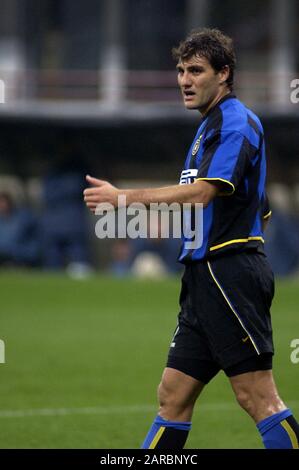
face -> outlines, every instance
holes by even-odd
[[[205,57],[195,55],[190,58],[183,61],[179,61],[177,65],[178,77],[178,82],[183,96],[185,107],[188,109],[196,109],[204,114],[216,102],[229,91],[229,90],[225,82],[228,77],[229,71],[227,66],[219,72],[216,72]]]

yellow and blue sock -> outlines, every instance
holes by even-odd
[[[291,410],[287,409],[283,411],[270,416],[261,421],[256,425],[262,437],[264,445],[266,449],[299,449],[299,426],[292,414]]]
[[[183,449],[188,436],[188,434],[191,428],[191,422],[177,422],[166,420],[158,415],[155,419],[142,445],[141,449]]]

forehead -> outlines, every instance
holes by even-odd
[[[209,61],[206,57],[197,55],[194,55],[187,59],[180,59],[177,65],[180,66],[186,67],[195,66],[200,66],[206,68],[212,67],[211,66]]]

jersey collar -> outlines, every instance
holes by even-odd
[[[232,91],[224,96],[212,107],[204,117],[204,121],[208,116],[210,116],[213,111],[217,108],[225,101],[229,99],[237,98],[236,97],[236,96]]]

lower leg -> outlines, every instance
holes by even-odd
[[[265,448],[270,449],[299,449],[299,426],[290,409],[285,409],[285,410],[271,415],[257,423],[257,428],[261,435]]]
[[[187,439],[189,432],[191,428],[191,422],[187,422],[166,420],[160,416],[157,415],[143,443],[141,448],[146,449],[183,449]]]
[[[299,448],[299,426],[292,413],[286,406],[280,398],[270,369],[265,371],[258,371],[246,373],[230,378],[233,389],[236,395],[237,400],[244,410],[253,418],[262,437],[265,448],[274,449]]]
[[[195,379],[179,371],[170,368],[166,368],[163,374],[161,383],[158,390],[158,394],[160,405],[159,412],[141,448],[178,449],[182,449],[184,446],[191,428],[191,421],[193,409],[196,399],[204,385]]]

